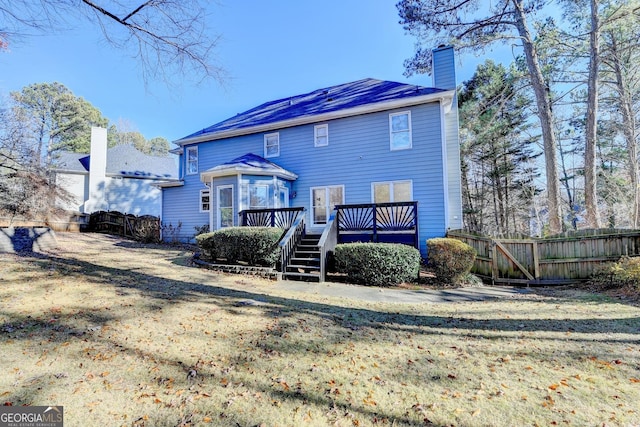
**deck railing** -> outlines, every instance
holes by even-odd
[[[357,242],[382,242],[410,244],[419,249],[418,230],[417,201],[409,202],[375,203],[351,205],[336,205],[336,212],[338,243]]]
[[[239,213],[241,226],[252,226],[279,227],[285,229],[290,229],[304,208],[299,208],[283,208],[261,209],[252,209],[244,210]]]
[[[294,253],[297,245],[299,244],[305,232],[305,215],[304,210],[299,210],[296,218],[289,229],[279,243],[281,256],[280,257],[280,271],[284,273],[288,264]]]
[[[329,253],[334,250],[338,242],[338,238],[337,227],[338,223],[336,220],[337,214],[336,216],[337,211],[335,209],[331,214],[319,241],[318,246],[320,249],[320,282],[324,282],[326,280],[327,268]]]

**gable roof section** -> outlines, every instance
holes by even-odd
[[[289,180],[294,180],[298,177],[295,173],[291,172],[272,162],[252,153],[249,153],[242,156],[207,170],[201,173],[201,179],[204,183],[214,177],[234,175],[240,173],[254,175],[258,175],[277,176]]]
[[[367,78],[362,80],[313,91],[305,94],[268,102],[180,139],[174,143],[181,145],[218,139],[302,124],[376,111],[442,100],[451,102],[454,90],[445,90]]]
[[[88,172],[88,161],[85,166],[83,159],[89,157],[87,154],[70,152],[60,152],[55,160],[56,168],[57,170],[72,173],[84,173]]]
[[[127,144],[121,144],[107,150],[107,157],[106,174],[112,176],[119,176],[131,178],[158,179],[177,179],[177,167],[174,158],[170,157],[163,157],[147,155],[141,152],[131,145]],[[88,173],[90,164],[90,155],[70,152],[61,152],[56,162],[56,169],[62,172],[75,173]]]
[[[135,177],[153,179],[173,179],[177,178],[177,167],[174,158],[170,157],[165,157],[153,156],[143,153],[130,144],[121,144],[107,150],[107,158],[106,173],[117,176]]]

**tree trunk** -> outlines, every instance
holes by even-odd
[[[537,52],[527,25],[525,13],[523,7],[522,0],[513,0],[515,15],[515,25],[522,41],[527,65],[534,91],[542,133],[545,161],[549,227],[550,233],[554,234],[562,231],[562,221],[560,205],[560,194],[557,164],[557,142],[553,127],[554,123],[552,109],[546,85],[540,67]]]
[[[633,194],[633,205],[631,213],[632,225],[633,228],[638,228],[640,221],[640,190],[638,186],[638,175],[639,171],[637,145],[636,138],[636,127],[631,96],[623,72],[623,65],[617,48],[617,44],[615,36],[611,34],[611,49],[612,65],[616,79],[615,83],[619,98],[619,108],[622,118],[622,127],[628,153],[628,166],[629,170],[630,184]]]
[[[600,228],[600,218],[597,193],[596,154],[597,130],[598,96],[599,81],[598,81],[600,58],[600,22],[598,14],[598,0],[590,0],[591,23],[590,40],[590,52],[588,86],[586,119],[584,168],[585,178],[585,203],[586,213],[585,217],[586,225],[591,228]]]

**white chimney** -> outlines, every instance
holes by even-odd
[[[84,212],[89,213],[101,210],[108,210],[108,205],[105,199],[107,152],[107,128],[91,127],[91,149],[90,156],[89,177],[88,200],[85,201]]]

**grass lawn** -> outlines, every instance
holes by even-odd
[[[223,275],[189,266],[189,251],[178,248],[140,244],[100,235],[58,234],[60,248],[45,255],[0,255],[0,402],[6,405],[64,405],[65,426],[228,426],[368,426],[372,425],[499,426],[640,426],[640,307],[586,291],[536,292],[506,300],[440,304],[399,304],[363,302],[281,290],[273,282],[241,276]],[[194,368],[195,378],[187,375]]]

